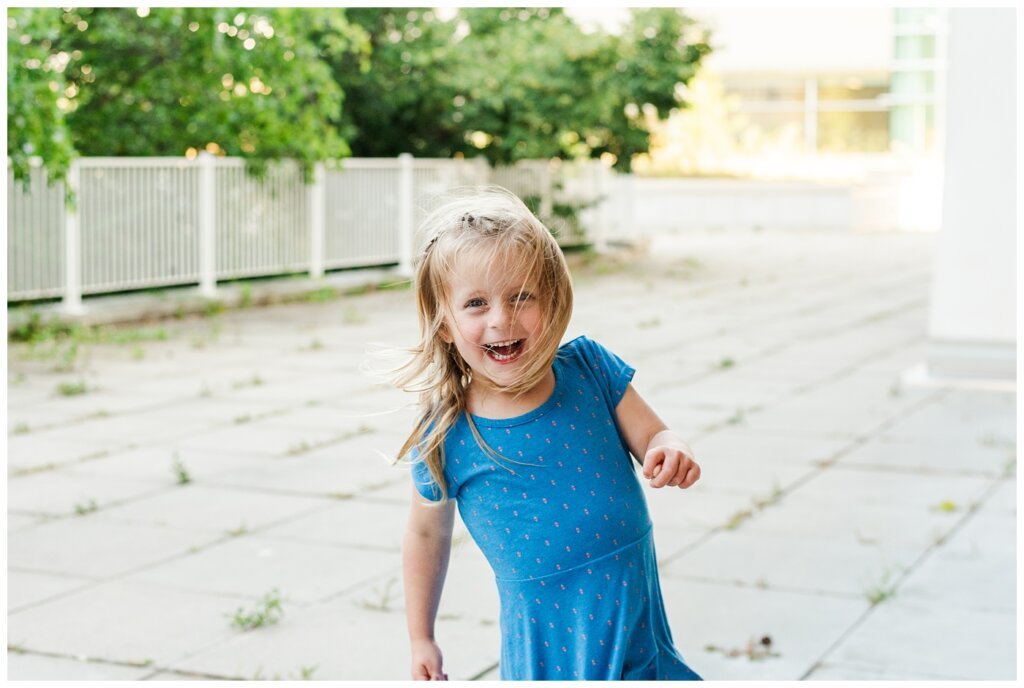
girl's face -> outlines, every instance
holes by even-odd
[[[488,265],[485,261],[474,261],[472,255],[463,255],[456,264],[454,273],[448,284],[449,293],[448,312],[445,322],[447,331],[441,334],[446,342],[454,343],[459,353],[473,371],[474,379],[482,377],[505,387],[516,381],[516,377],[542,330],[543,314],[536,283],[530,280],[526,271],[508,272],[502,269],[503,261],[499,259]]]

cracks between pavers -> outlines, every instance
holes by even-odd
[[[21,606],[14,610],[9,610],[9,614],[18,613],[74,595],[111,582],[191,556],[224,543],[249,535],[259,534],[270,529],[310,515],[328,507],[321,503],[311,508],[271,521],[251,529],[247,528],[243,534],[224,533],[216,539],[208,541],[201,545],[194,546],[184,551],[100,578],[96,578],[82,585]],[[341,592],[349,592],[373,578],[368,578],[346,588]],[[165,586],[179,591],[195,593],[194,589]],[[326,600],[343,593],[332,593]],[[40,571],[49,574],[55,573],[50,571]],[[338,546],[339,550],[348,548],[342,546]],[[316,600],[316,604],[325,600]]]
[[[675,552],[659,559],[659,566],[668,564],[694,550],[716,534],[733,530],[744,521],[754,517],[766,508],[776,505],[797,489],[833,466],[842,458],[869,441],[876,435],[897,422],[926,406],[936,402],[948,394],[948,390],[937,390],[916,402],[909,405],[893,416],[880,423],[873,431],[862,434],[846,446],[840,449],[827,458],[818,462],[816,466],[803,475],[795,479],[788,484],[776,490],[768,497],[762,500],[756,499],[752,500],[752,511],[744,512],[746,515],[736,524],[727,523],[714,528],[701,537]]]
[[[990,484],[985,494],[957,523],[944,534],[938,538],[913,562],[905,569],[891,585],[891,595],[895,595],[904,581],[914,572],[936,551],[945,545],[950,538],[970,521],[999,488],[1003,481],[1011,477],[1012,473],[1006,472]],[[813,672],[822,667],[829,655],[841,646],[860,626],[864,624],[874,611],[883,604],[884,600],[873,604],[844,631],[835,642],[831,644],[798,680],[808,680]]]

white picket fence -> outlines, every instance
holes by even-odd
[[[67,178],[78,198],[74,208],[64,206],[64,184],[47,185],[44,171],[36,167],[27,190],[8,173],[8,302],[63,297],[65,310],[78,311],[84,295],[197,283],[203,295],[215,296],[217,281],[306,272],[317,278],[327,270],[366,266],[395,265],[409,273],[416,239],[414,231],[435,197],[453,187],[496,183],[535,203],[564,244],[606,240],[615,227],[625,227],[622,202],[612,203],[613,174],[597,162],[526,161],[506,168],[491,169],[483,160],[415,159],[408,155],[383,159],[346,159],[337,166],[317,165],[313,183],[304,185],[298,165],[286,162],[271,166],[265,178],[258,181],[246,172],[244,160],[201,155],[196,158],[81,158],[74,162]],[[569,206],[583,206],[578,226],[560,222],[558,211]]]

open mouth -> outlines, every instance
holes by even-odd
[[[483,345],[484,349],[492,360],[503,363],[513,360],[519,356],[523,349],[524,339],[511,340]]]

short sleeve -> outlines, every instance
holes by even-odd
[[[601,344],[585,336],[581,336],[571,342],[567,345],[569,349],[578,352],[586,366],[591,369],[610,409],[614,410],[624,395],[635,373],[635,369]]]
[[[442,494],[441,490],[433,476],[432,476],[426,463],[420,456],[418,449],[414,448],[410,453],[411,461],[411,477],[414,485],[417,491],[421,496],[430,501],[440,501]]]

